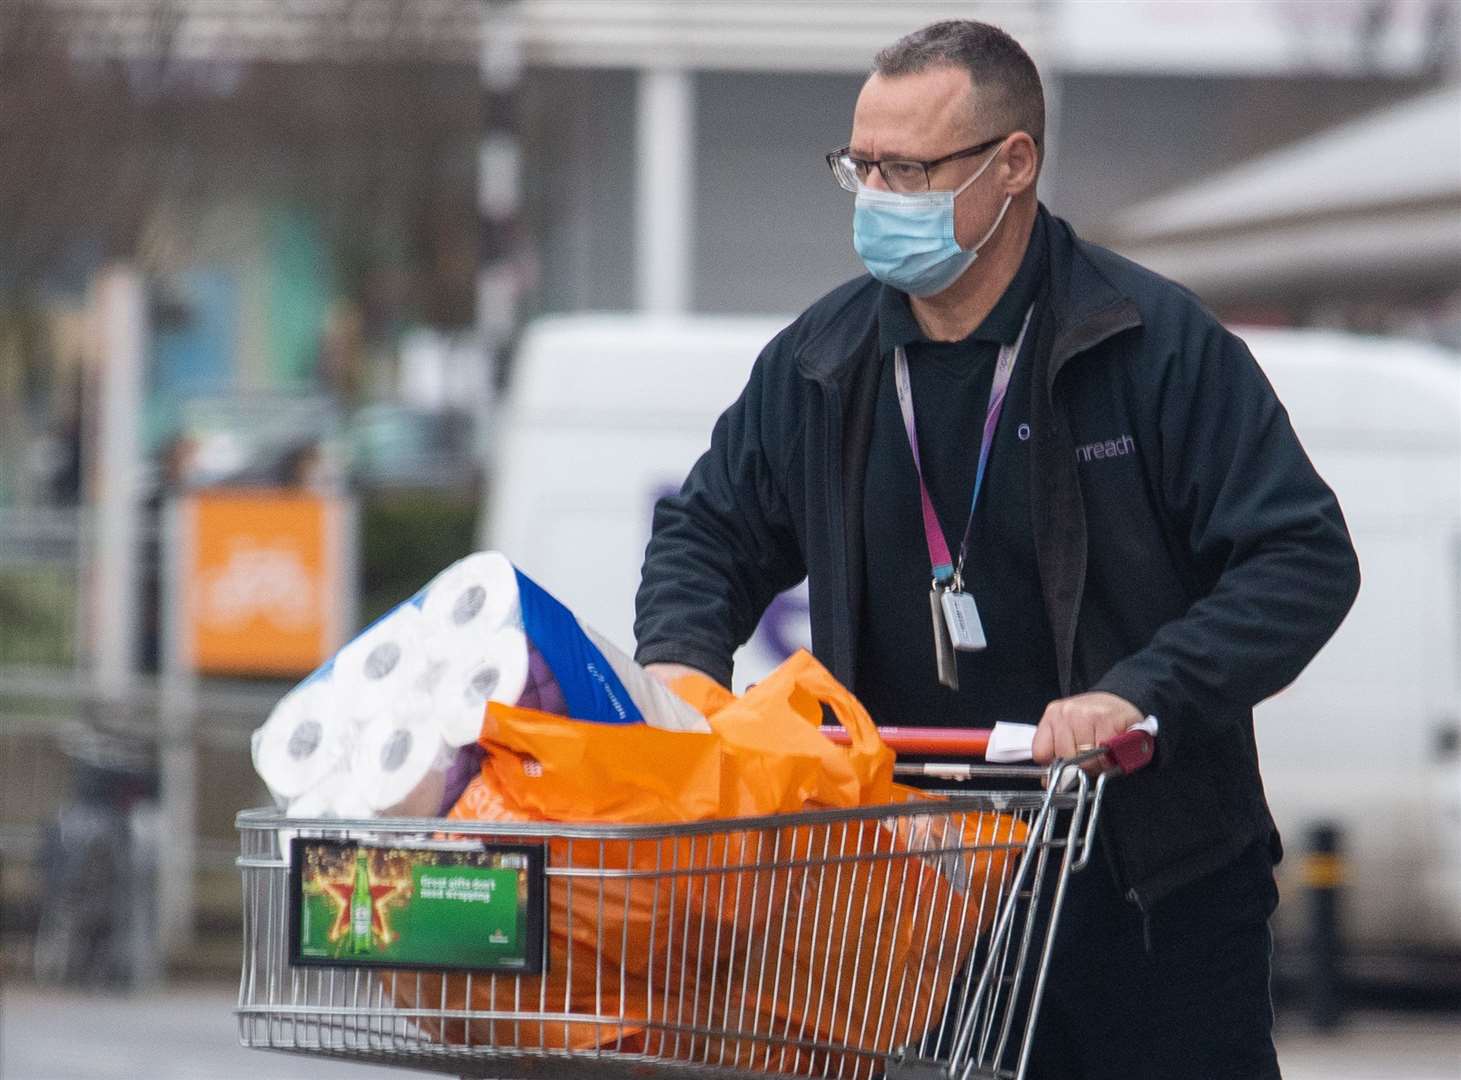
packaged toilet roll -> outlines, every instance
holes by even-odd
[[[349,770],[350,759],[348,755],[340,765],[321,782],[288,803],[285,812],[287,817],[305,819],[337,819],[342,818],[367,819],[377,815],[358,788],[358,780]]]
[[[446,775],[454,756],[431,717],[429,699],[423,694],[409,696],[399,706],[369,722],[362,731],[350,761],[351,787],[361,796],[375,816],[406,817],[431,817],[437,814],[444,799]]]
[[[410,603],[395,608],[342,648],[331,663],[331,675],[341,707],[347,712],[370,719],[394,702],[419,689],[429,671],[426,624],[421,610]]]
[[[349,774],[342,769],[337,769],[311,788],[289,801],[285,811],[287,817],[307,819],[321,819],[338,817],[333,807],[337,792],[346,784],[350,782]]]
[[[347,727],[337,703],[336,688],[330,677],[314,677],[292,690],[275,706],[266,722],[252,736],[252,756],[256,771],[276,798],[286,802],[297,798],[318,785],[342,764],[348,750]]]
[[[356,789],[355,780],[348,770],[348,757],[320,782],[298,797],[289,801],[285,813],[290,819],[338,821],[342,819],[369,820],[378,815],[366,802],[362,794]],[[278,830],[279,850],[286,863],[292,862],[292,839],[301,833],[300,829],[286,828]],[[306,835],[318,835],[313,829]]]
[[[566,704],[566,715],[583,720],[612,723],[644,723],[669,730],[708,731],[709,725],[697,711],[642,670],[632,659],[595,632],[582,625],[565,606],[521,571],[516,571],[523,628],[531,644],[541,652],[556,679]]]
[[[445,742],[453,748],[476,743],[480,734],[487,702],[497,701],[512,705],[520,704],[529,680],[529,647],[526,635],[520,630],[507,626],[498,628],[478,649],[465,650],[444,662],[444,671],[435,682],[431,695],[431,711]]]
[[[709,732],[711,727],[704,717],[685,701],[640,667],[631,657],[617,649],[614,645],[591,628],[584,626],[583,631],[613,669],[631,698],[635,702],[648,725],[668,730],[702,732]]]
[[[371,805],[365,794],[360,788],[356,777],[346,774],[345,780],[336,790],[330,804],[330,810],[333,817],[350,820],[367,820],[380,815]]]
[[[420,607],[428,634],[444,641],[442,651],[453,651],[464,643],[483,641],[504,626],[521,626],[516,573],[509,559],[497,552],[478,552],[452,564],[429,583],[420,596]]]
[[[480,763],[479,738],[489,700],[604,723],[645,723],[668,730],[709,731],[705,718],[662,685],[497,552],[481,552],[451,564],[418,593],[351,640],[323,669],[285,697],[255,737],[255,766],[290,817],[359,819],[376,816],[435,817],[448,809]]]

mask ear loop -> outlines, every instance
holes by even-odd
[[[999,227],[1009,207],[1012,203],[1013,196],[1008,194],[995,221],[983,237],[971,249],[963,249],[977,253],[988,241]]]
[[[998,157],[999,153],[998,148],[974,174],[973,174],[962,184],[957,188],[952,191],[952,197],[956,198],[983,174]]]
[[[977,254],[993,235],[1000,225],[1009,207],[1012,203],[1013,195],[1007,195],[995,221],[981,239],[972,248],[960,250],[971,251]],[[952,193],[951,203],[955,199],[986,171],[999,155],[997,149],[982,166]]]

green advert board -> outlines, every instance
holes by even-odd
[[[450,842],[392,846],[297,836],[291,839],[290,886],[290,962],[294,965],[542,973],[545,961],[545,859],[543,846]]]

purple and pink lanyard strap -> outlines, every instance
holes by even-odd
[[[1032,306],[1026,313],[1019,333],[1014,342],[1001,346],[997,357],[980,445],[970,512],[956,563],[952,557],[922,473],[908,365],[904,348],[895,349],[895,382],[898,400],[919,483],[923,524],[935,587],[963,591],[962,574],[971,538],[975,514],[995,432],[1007,393],[1013,369],[1033,312]]]

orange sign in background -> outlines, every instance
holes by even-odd
[[[344,592],[339,528],[342,514],[339,501],[306,492],[256,491],[206,491],[185,498],[182,509],[187,562],[184,577],[186,647],[191,668],[202,673],[294,676],[308,673],[325,660],[339,644]]]

